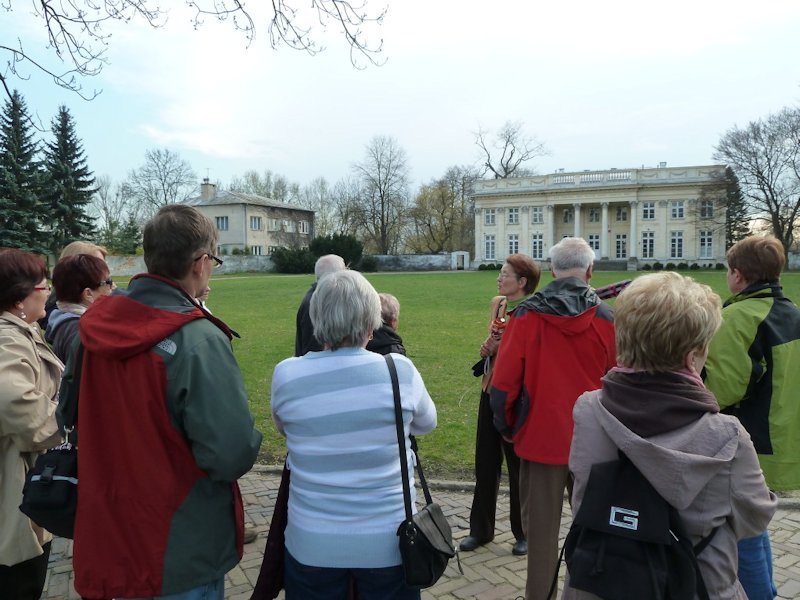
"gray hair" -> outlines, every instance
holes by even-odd
[[[550,248],[549,254],[551,261],[551,269],[555,271],[572,271],[577,270],[586,271],[591,267],[595,259],[595,255],[594,251],[583,238],[575,237],[565,237]]]
[[[381,326],[381,305],[379,297],[372,285],[358,271],[341,270],[327,275],[320,280],[311,298],[309,314],[313,325],[314,336],[325,347],[336,349],[342,346],[359,346],[364,344],[371,333]]]
[[[334,254],[329,254],[320,257],[316,262],[314,270],[316,279],[318,281],[326,275],[346,269],[346,265],[342,257]]]
[[[379,295],[381,306],[381,318],[384,323],[391,323],[399,318],[400,306],[398,299],[390,293],[380,293]]]

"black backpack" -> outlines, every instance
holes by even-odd
[[[575,517],[562,549],[568,567],[570,587],[593,593],[605,600],[639,600],[643,598],[658,600],[693,600],[696,593],[701,600],[708,600],[709,596],[698,567],[697,556],[709,543],[716,532],[716,528],[694,547],[689,540],[678,512],[663,499],[621,450],[618,460],[593,465],[579,511]]]

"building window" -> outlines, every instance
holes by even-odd
[[[616,207],[616,222],[623,222],[627,221],[628,217],[628,209],[625,207]]]
[[[705,219],[713,217],[714,209],[714,205],[713,200],[700,200],[700,217]]]
[[[654,258],[654,232],[642,232],[642,252],[641,257],[650,259]]]
[[[594,250],[599,252],[600,248],[600,234],[590,234],[588,237],[588,243],[590,247]]]
[[[268,230],[271,231],[276,231],[280,230],[280,226],[281,222],[280,220],[274,218],[270,218],[269,220],[268,218]]]
[[[218,216],[214,219],[216,220],[216,226],[217,230],[222,231],[227,231],[229,227],[229,220],[228,216]]]
[[[484,252],[484,259],[489,260],[495,260],[495,235],[485,235],[484,238],[485,245]]]
[[[309,232],[309,222],[304,220],[300,220],[298,224],[298,229],[299,233],[304,234],[308,234]]]
[[[250,219],[250,229],[253,230],[261,230],[262,228],[262,217],[258,216],[251,216]]]
[[[675,259],[683,259],[683,231],[671,231],[670,258]]]
[[[564,209],[563,210],[563,223],[572,223],[574,220],[574,209],[572,208],[566,208]]]
[[[508,215],[508,221],[507,219],[508,224],[519,224],[519,208],[509,208],[507,213]]]
[[[713,255],[713,232],[709,230],[700,230],[700,249],[699,258],[706,259],[711,259]]]
[[[598,223],[601,219],[601,212],[599,208],[589,208],[589,222]]]
[[[484,209],[484,225],[495,225],[496,213],[496,209]]]
[[[616,259],[622,259],[627,258],[627,234],[616,234]]]
[[[684,201],[671,201],[671,219],[684,219]]]
[[[267,254],[270,255],[274,252],[280,248],[280,246],[268,246],[267,249]]]
[[[519,236],[516,234],[510,234],[508,237],[508,255],[519,253]]]
[[[531,258],[539,260],[543,259],[544,250],[543,239],[543,233],[535,233],[532,235],[531,248]]]
[[[643,202],[642,205],[642,220],[655,220],[655,203],[651,202]]]
[[[296,231],[296,225],[295,221],[287,219],[282,220],[282,227],[285,232],[290,232],[292,233]]]
[[[543,207],[531,207],[531,222],[534,224],[543,224],[544,220]]]
[[[255,256],[261,256],[262,254],[262,246],[258,245],[254,245],[250,246],[250,253]]]

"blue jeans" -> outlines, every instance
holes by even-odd
[[[339,568],[317,567],[304,565],[295,560],[288,551],[285,551],[285,562],[284,583],[286,600],[346,600],[351,577],[356,582],[360,600],[420,600],[420,591],[406,587],[401,565],[383,568]]]
[[[158,597],[135,599],[136,600],[224,600],[224,576],[218,579],[208,583],[183,592]]]
[[[766,530],[761,536],[739,540],[738,545],[738,577],[747,595],[749,600],[773,600],[777,595],[777,590],[773,581],[773,574],[771,548],[768,532]]]

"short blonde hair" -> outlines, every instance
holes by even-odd
[[[399,319],[400,305],[398,299],[390,293],[380,293],[379,295],[381,306],[381,317],[383,322],[388,324]]]
[[[710,287],[674,272],[665,272],[641,276],[634,280],[617,298],[614,309],[618,363],[622,366],[650,372],[666,372],[682,368],[685,357],[692,350],[705,351],[721,323],[721,299]]]
[[[309,314],[312,322],[314,335],[323,347],[329,347],[334,350],[343,346],[359,346],[365,344],[371,333],[381,327],[381,304],[378,294],[370,283],[358,271],[342,270],[327,275],[320,279],[310,301]]]
[[[59,257],[59,260],[63,259],[67,257],[82,254],[87,254],[96,256],[98,254],[102,255],[103,260],[108,256],[108,252],[105,247],[86,241],[74,241],[64,247]]]

